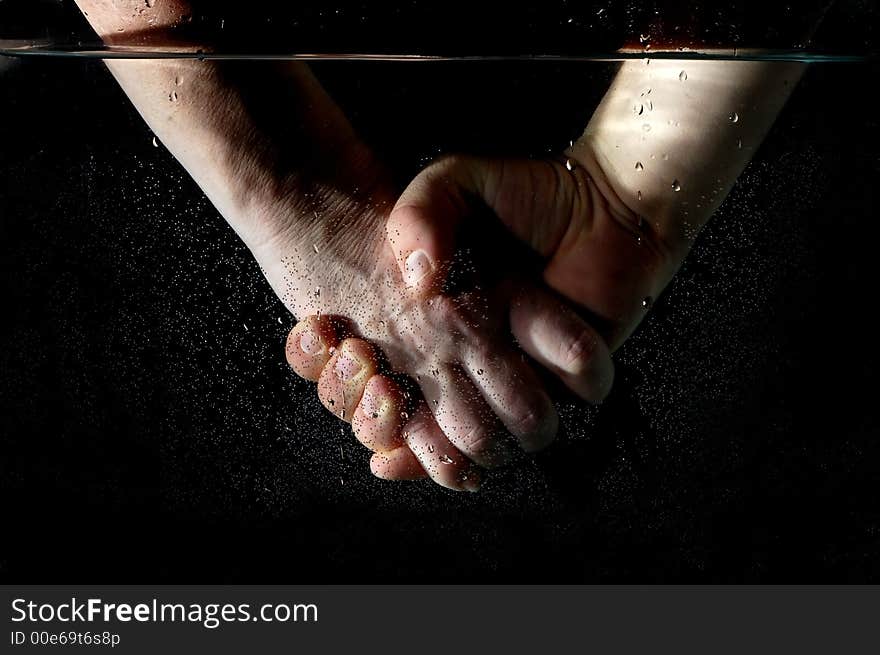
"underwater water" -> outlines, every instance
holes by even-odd
[[[878,74],[878,61],[864,43],[848,51],[781,48],[663,52],[602,48],[570,54],[455,54],[318,50],[282,51],[283,58],[304,61],[401,188],[435,158],[457,152],[538,158],[553,156],[577,140],[624,61],[647,67],[674,66],[678,84],[698,84],[701,65],[733,69],[747,59],[774,65],[804,64],[806,69],[764,141],[753,144],[747,165],[664,291],[652,300],[639,327],[614,355],[618,375],[610,397],[597,407],[551,387],[560,422],[559,438],[549,449],[492,472],[478,494],[454,493],[427,481],[385,483],[369,474],[369,452],[355,440],[350,427],[322,408],[313,385],[290,372],[283,345],[295,320],[241,239],[120,90],[101,58],[167,58],[163,65],[233,66],[240,76],[258,81],[280,53],[115,47],[12,36],[0,54],[0,133],[2,286],[6,300],[0,361],[0,413],[3,423],[2,504],[21,538],[2,547],[0,573],[6,580],[141,576],[152,580],[296,582],[705,582],[876,581],[880,543],[880,442],[873,408],[879,358],[872,317],[880,165],[877,114],[867,99]],[[662,100],[652,94],[621,117],[663,129]],[[660,150],[633,157],[636,172],[672,165]],[[667,192],[688,194],[691,179],[675,177]],[[729,123],[748,123],[749,112],[730,110]],[[728,157],[742,157],[742,143],[732,140]]]

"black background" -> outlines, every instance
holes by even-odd
[[[878,348],[875,333],[878,182],[877,117],[870,90],[878,77],[877,64],[823,64],[811,68],[760,151],[645,324],[616,357],[624,375],[612,399],[598,410],[559,399],[565,431],[558,444],[534,460],[494,475],[479,495],[453,494],[428,483],[386,484],[369,476],[366,453],[316,399],[313,386],[292,376],[283,360],[283,339],[292,322],[242,245],[142,122],[99,62],[31,60],[2,64],[0,236],[2,305],[0,371],[4,537],[0,546],[0,578],[8,582],[709,582],[862,582],[878,580],[880,450],[876,406]],[[559,150],[579,133],[614,72],[610,65],[534,63],[331,63],[315,69],[377,151],[405,178],[439,152],[462,149],[539,155]]]

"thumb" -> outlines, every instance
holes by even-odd
[[[475,157],[455,155],[447,157],[432,164],[416,176],[397,201],[386,224],[386,234],[406,286],[417,295],[425,296],[440,292],[454,254],[457,228],[474,208],[474,203],[482,203],[488,179],[495,165],[491,160]]]
[[[514,236],[541,256],[550,257],[558,246],[573,216],[585,209],[584,192],[587,183],[577,175],[570,175],[559,161],[494,159],[460,155],[453,155],[434,163],[419,174],[410,184],[397,202],[386,225],[387,234],[405,284],[420,296],[439,291],[445,279],[445,272],[454,253],[457,228],[474,208],[475,202],[489,208]]]

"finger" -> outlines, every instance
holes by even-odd
[[[361,400],[363,392],[368,380],[376,373],[377,363],[373,348],[367,341],[351,338],[345,340],[335,351],[321,373],[318,382],[318,396],[324,406],[335,415],[347,421],[351,421],[355,410]]]
[[[442,159],[422,171],[407,187],[395,205],[386,224],[386,234],[395,256],[405,285],[419,296],[426,296],[441,291],[447,268],[453,257],[457,225],[470,213],[468,197],[475,195],[485,186],[483,180],[489,161],[470,157],[454,156]]]
[[[433,481],[449,489],[461,491],[478,491],[483,477],[479,468],[458,451],[442,432],[424,402],[420,402],[413,414],[402,428],[405,441],[423,469]]]
[[[370,471],[377,477],[388,480],[415,480],[429,477],[409,447],[404,445],[393,450],[373,454],[370,460]]]
[[[510,348],[497,343],[492,349],[472,348],[467,350],[461,363],[475,386],[481,391],[483,397],[490,408],[527,453],[543,449],[554,440],[557,432],[559,419],[555,408],[541,381],[521,355]]]
[[[362,397],[353,414],[352,427],[357,439],[365,446],[375,452],[389,452],[406,445],[401,433],[402,415],[406,405],[402,390],[393,380],[383,375],[373,375],[366,384]]]
[[[593,403],[601,402],[610,391],[614,378],[614,366],[609,349],[599,334],[564,302],[548,290],[536,285],[527,285],[519,290],[511,300],[510,323],[512,333],[523,350],[539,363],[553,373],[570,389],[581,398]]]
[[[421,390],[438,426],[453,445],[473,462],[487,468],[496,467],[510,461],[515,455],[515,446],[477,389],[466,375],[456,366],[438,365],[431,369],[430,377],[422,376],[420,380]]]
[[[317,381],[330,358],[333,350],[338,344],[338,339],[334,323],[330,317],[320,316],[309,316],[295,325],[288,335],[285,349],[286,359],[295,372],[300,376],[311,381]]]

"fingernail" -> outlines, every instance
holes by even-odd
[[[423,250],[416,250],[409,255],[405,262],[404,281],[407,287],[412,287],[417,285],[424,277],[430,273],[433,267],[429,258]]]
[[[348,381],[355,377],[362,370],[363,366],[344,352],[343,351],[337,359],[334,369],[335,373],[340,380],[344,382]]]
[[[304,353],[310,356],[314,356],[320,354],[324,349],[323,343],[321,341],[315,333],[311,331],[305,331],[300,338],[300,347]]]

